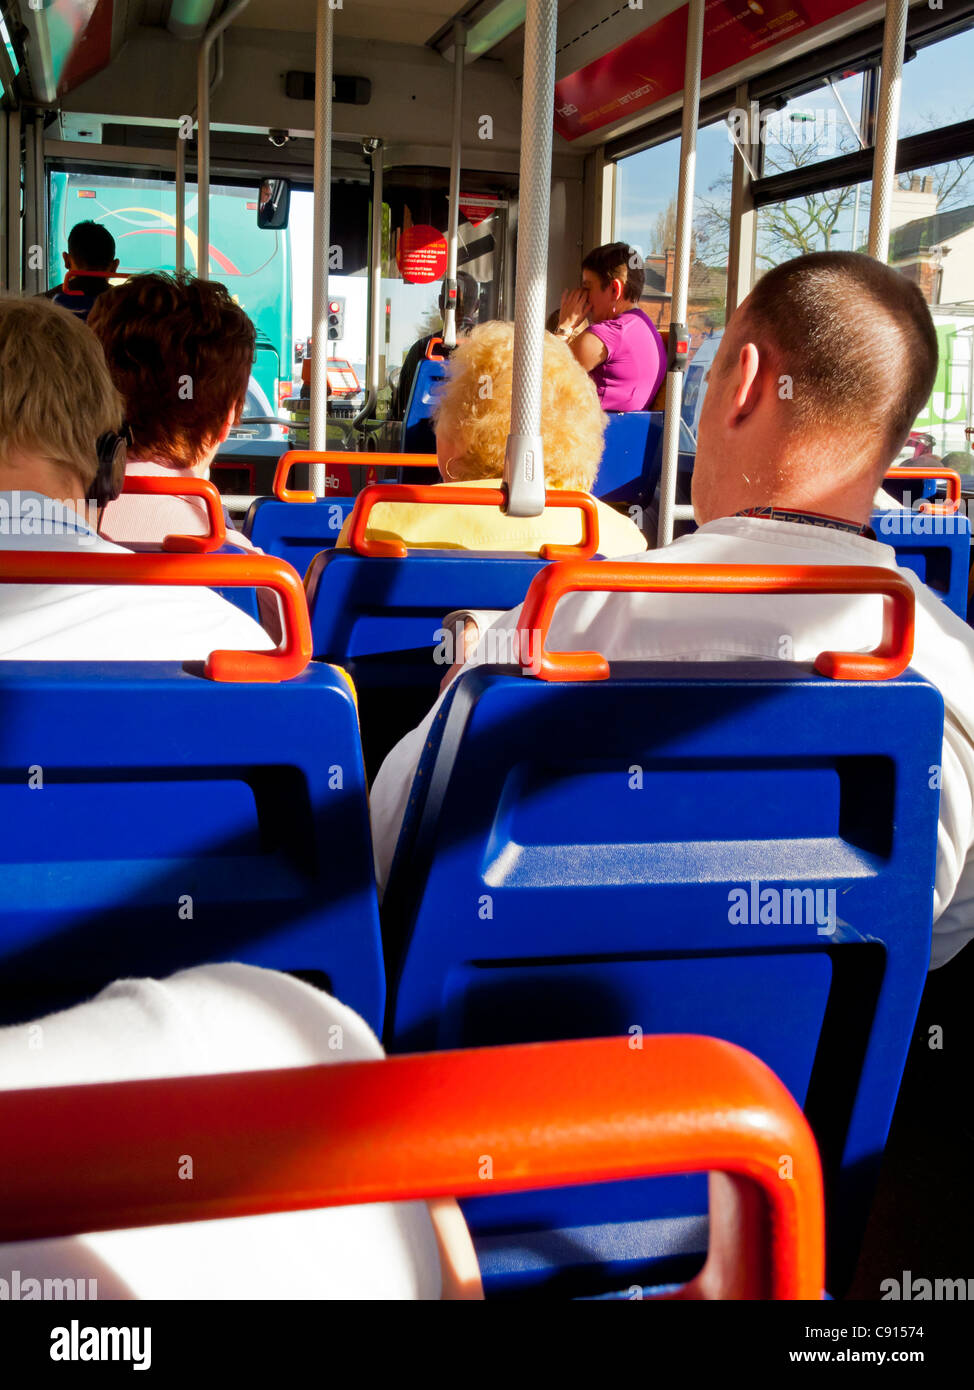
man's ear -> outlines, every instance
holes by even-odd
[[[763,387],[763,364],[758,349],[754,343],[746,342],[741,346],[734,368],[735,373],[730,395],[730,408],[731,424],[741,423],[752,412],[760,400]]]
[[[232,428],[237,424],[240,417],[242,415],[243,403],[239,403],[231,407],[217,437],[217,447],[221,444],[226,441]]]
[[[70,254],[66,251],[62,253],[63,262],[66,270],[72,270],[72,262]]]
[[[115,258],[110,264],[108,268],[110,274],[115,274],[118,268],[119,262],[118,258]]]

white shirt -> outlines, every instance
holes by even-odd
[[[439,1298],[441,1289],[440,1262],[428,1206],[416,1202],[328,1208],[132,1229],[0,1245],[0,1276],[11,1290],[17,1270],[21,1289],[28,1278],[97,1279],[97,1299],[372,1299]],[[251,1071],[382,1058],[382,1047],[362,1018],[332,997],[290,976],[240,963],[185,970],[166,980],[122,980],[111,985],[91,1001],[34,1023],[0,1029],[0,1088],[9,1090],[101,1082]],[[71,1163],[70,1136],[65,1136],[64,1162]],[[180,1148],[174,1135],[174,1182]]]
[[[102,536],[127,548],[138,550],[154,550],[159,548],[168,535],[206,536],[210,534],[210,522],[204,498],[194,496],[158,496],[134,494],[122,494],[105,508],[99,529]],[[162,477],[176,480],[200,477],[190,468],[180,468],[145,460],[137,460],[126,463],[126,477]],[[227,523],[226,543],[238,549],[258,554],[248,537]]]
[[[869,650],[881,633],[881,600],[877,596],[570,594],[559,603],[550,628],[550,650],[597,650],[609,659],[702,661],[782,658],[782,637],[790,637],[791,660],[810,664],[823,649]],[[946,703],[931,967],[945,963],[974,933],[974,633],[907,569],[898,570],[915,589],[917,602],[913,669],[939,689]],[[748,517],[730,517],[714,521],[665,548],[627,557],[632,562],[654,564],[870,565],[897,569],[893,548],[851,533],[805,524]],[[398,743],[384,761],[370,794],[377,877],[384,890],[416,768],[443,695],[422,724]],[[504,614],[481,638],[473,660],[483,664],[508,646],[505,635],[517,626],[520,609]]]
[[[200,587],[38,584],[0,583],[0,660],[157,660],[200,661],[216,649],[267,650],[274,644],[258,623],[208,588]],[[102,539],[68,506],[33,492],[0,492],[0,551],[62,551],[86,554],[129,554],[123,548]]]

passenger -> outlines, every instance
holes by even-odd
[[[314,1209],[129,1229],[0,1245],[0,1279],[44,1279],[73,1277],[92,1299],[426,1299],[482,1296],[474,1248],[456,1203],[448,1199],[432,1203],[404,1202]],[[0,1028],[0,1088],[7,1090],[253,1071],[371,1060],[383,1057],[379,1042],[360,1016],[331,996],[288,974],[241,964],[221,964],[184,970],[165,980],[125,979],[110,985],[90,1001],[37,1022]]]
[[[206,477],[213,458],[241,415],[254,356],[255,328],[222,284],[181,276],[148,274],[136,276],[102,296],[89,318],[89,326],[102,343],[108,368],[123,399],[126,419],[133,436],[126,476]],[[101,534],[131,549],[157,549],[168,534],[205,535],[210,531],[204,499],[127,495],[110,504],[103,517]],[[250,541],[228,521],[228,546],[253,552]]]
[[[768,270],[732,317],[715,357],[701,417],[692,493],[698,531],[664,548],[630,558],[650,564],[847,565],[897,569],[895,552],[867,532],[875,491],[932,390],[937,364],[937,341],[929,309],[917,287],[894,270],[862,254],[818,252]],[[611,660],[781,659],[781,634],[790,635],[794,661],[808,663],[823,649],[867,650],[879,634],[879,606],[876,598],[829,596],[691,596],[610,593],[566,596],[559,604],[549,633],[552,650],[598,650]],[[908,570],[898,570],[917,593],[913,667],[941,691],[946,706],[931,965],[944,964],[974,933],[974,632]],[[379,877],[386,880],[416,766],[439,702],[428,718],[389,754],[372,788],[370,798]],[[517,609],[498,620],[474,653],[479,662],[506,645],[519,616]]]
[[[502,479],[511,412],[513,324],[493,320],[474,329],[451,356],[445,384],[439,392],[435,416],[437,457],[444,487],[496,488]],[[544,543],[575,544],[582,536],[581,514],[572,509],[548,509],[537,517],[515,518],[497,508],[381,502],[371,513],[370,537],[402,540],[414,547],[512,551],[536,554]],[[550,335],[545,336],[541,427],[547,488],[590,492],[596,478],[606,423],[594,389],[565,346]],[[632,520],[598,500],[599,553],[616,556],[646,548],[646,541]],[[350,519],[339,536],[338,547],[348,545]]]
[[[89,220],[75,225],[68,236],[68,250],[62,254],[66,272],[116,272],[118,267],[114,238],[103,225]],[[63,285],[48,293],[54,303],[69,310],[82,320],[86,320],[95,300],[112,287],[106,275],[90,275],[71,279],[68,286],[69,292],[64,292]]]
[[[589,253],[582,262],[582,288],[563,293],[557,333],[567,341],[574,356],[595,382],[602,408],[610,413],[648,410],[666,374],[666,351],[661,336],[647,314],[638,306],[646,278],[638,252],[622,242],[600,246]],[[577,331],[585,318],[590,326],[581,333]]]
[[[121,402],[109,376],[99,342],[78,319],[43,298],[0,298],[0,551],[54,551],[125,554],[96,534],[102,499],[121,484],[124,470]],[[43,585],[0,584],[0,658],[32,660],[201,660],[217,648],[267,649],[269,638],[254,621],[211,591],[195,588]]]
[[[390,412],[390,419],[403,420],[408,407],[413,380],[420,363],[425,357],[429,344],[440,334],[432,334],[419,339],[409,349],[402,365],[397,383],[393,391]],[[458,340],[466,336],[477,322],[479,313],[479,283],[466,271],[457,271],[456,333]],[[440,292],[438,304],[441,317],[446,313],[445,285]]]

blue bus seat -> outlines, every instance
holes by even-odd
[[[969,573],[971,564],[971,523],[969,517],[959,512],[921,512],[896,509],[873,512],[870,524],[878,540],[894,548],[898,564],[913,571],[954,612],[964,620],[967,614]]]
[[[400,434],[400,449],[406,453],[436,453],[435,436],[432,423],[432,414],[437,388],[446,376],[446,361],[440,358],[425,357],[420,361],[414,376]]]
[[[162,976],[199,963],[233,961],[306,974],[381,1028],[385,989],[363,767],[354,696],[343,673],[322,664],[280,684],[219,684],[175,663],[2,662],[0,668],[4,737],[0,761],[0,816],[5,827],[0,860],[0,1024],[24,1021],[79,1001],[120,976]]]
[[[315,659],[342,665],[351,675],[357,692],[367,768],[371,780],[389,749],[425,717],[452,662],[435,659],[445,649],[443,619],[450,611],[461,608],[506,610],[521,604],[532,578],[547,564],[543,559],[527,556],[448,551],[411,552],[405,559],[364,557],[348,550],[331,550],[321,554],[312,562],[306,581]]]
[[[941,759],[943,705],[939,692],[910,672],[887,681],[833,681],[788,663],[614,665],[610,681],[544,682],[499,668],[478,667],[458,677],[444,701],[416,775],[381,915],[391,978],[385,1042],[392,1052],[627,1034],[636,1047],[642,1034],[701,1029],[750,1049],[776,1071],[805,1110],[819,1143],[832,1198],[831,1277],[838,1286],[851,1276],[929,962],[938,804],[928,773]],[[700,1184],[682,1179],[654,1184],[468,1202],[465,1207],[487,1280],[501,1291],[598,1275],[613,1287],[689,1277],[706,1243],[706,1197]],[[784,894],[820,891],[825,921],[795,925],[759,922],[766,889],[775,903],[808,904]]]
[[[269,497],[256,499],[251,505],[244,524],[244,533],[258,549],[288,561],[303,577],[316,554],[334,546],[344,524],[354,505],[355,499],[350,497],[330,497],[312,502],[293,503]]]
[[[646,508],[652,504],[660,478],[661,468],[664,412],[643,412],[609,413],[603,452],[593,491],[594,495],[612,506],[634,505]],[[679,446],[680,453],[693,455],[695,448],[692,438],[681,423]]]

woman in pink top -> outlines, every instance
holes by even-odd
[[[662,383],[666,367],[666,353],[659,332],[638,304],[645,281],[641,258],[635,250],[620,241],[591,250],[582,263],[582,289],[566,291],[562,298],[557,333],[565,338],[579,363],[588,371],[595,383],[603,410],[613,412],[641,411],[647,409]],[[579,327],[587,318],[589,327],[579,333]]]

